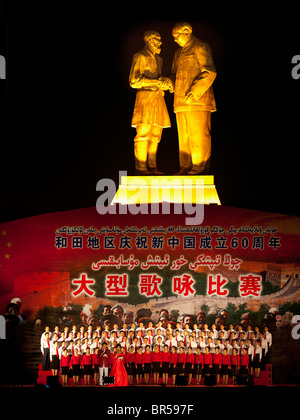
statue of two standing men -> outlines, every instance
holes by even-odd
[[[129,80],[130,86],[138,90],[132,119],[132,126],[136,128],[136,135],[134,140],[135,160],[136,173],[140,175],[161,174],[157,167],[156,158],[158,145],[160,141],[163,128],[170,127],[170,121],[164,98],[164,91],[168,90],[174,94],[174,111],[176,115],[179,143],[179,156],[180,168],[178,175],[186,174],[191,175],[208,173],[211,153],[211,112],[217,111],[212,86],[216,73],[210,46],[196,38],[192,33],[192,28],[190,24],[183,22],[175,25],[172,31],[173,39],[180,47],[175,53],[172,66],[172,74],[170,78],[162,77],[162,60],[159,55],[161,51],[161,39],[160,34],[154,31],[147,31],[144,36],[145,47],[133,56]]]

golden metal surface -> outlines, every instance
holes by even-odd
[[[131,87],[138,90],[135,103],[131,125],[136,128],[136,135],[134,139],[135,164],[136,174],[145,175],[153,173],[160,173],[157,168],[156,158],[158,145],[161,139],[163,127],[171,127],[168,111],[164,99],[164,91],[172,88],[172,83],[170,79],[162,76],[162,60],[159,55],[161,51],[161,35],[155,31],[147,31],[144,35],[145,47],[134,55],[133,58],[129,78],[129,82]]]
[[[174,203],[209,204],[221,204],[214,182],[213,176],[135,176],[127,177],[123,176],[118,191],[111,204],[119,203],[124,205],[135,204],[146,204],[168,202]]]
[[[130,86],[138,91],[136,97],[131,126],[136,127],[136,135],[134,139],[135,167],[138,175],[162,174],[157,167],[156,160],[158,145],[161,139],[163,128],[170,127],[170,121],[164,98],[164,91],[168,90],[174,94],[174,110],[176,116],[179,146],[179,158],[180,168],[178,175],[189,175],[206,174],[209,170],[211,154],[211,113],[217,110],[212,85],[216,76],[216,71],[210,46],[193,35],[192,26],[186,22],[176,23],[172,31],[173,39],[180,47],[175,53],[172,66],[172,74],[170,78],[162,77],[162,60],[160,56],[162,42],[160,34],[155,31],[147,31],[144,35],[145,47],[133,56],[129,79]]]
[[[173,29],[172,33],[174,40],[180,47],[175,53],[172,66],[172,80],[174,84],[174,111],[176,114],[179,142],[179,151],[180,169],[179,174],[193,174],[207,173],[210,164],[211,148],[211,112],[216,111],[216,105],[213,91],[212,84],[216,76],[216,70],[214,64],[211,50],[208,44],[196,38],[192,32],[192,26],[186,22],[176,23]]]

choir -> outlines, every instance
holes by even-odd
[[[138,326],[133,322],[130,327],[124,323],[121,329],[116,323],[111,331],[107,325],[103,331],[99,325],[95,331],[92,326],[86,327],[82,325],[78,330],[76,324],[70,329],[66,326],[62,332],[57,325],[53,331],[47,325],[41,337],[41,346],[43,370],[52,370],[53,376],[61,372],[62,382],[65,386],[68,382],[68,377],[72,375],[75,385],[79,383],[79,377],[83,375],[85,384],[90,384],[92,376],[95,384],[103,385],[103,379],[108,376],[114,361],[119,353],[123,353],[123,359],[130,385],[135,377],[137,385],[142,384],[142,378],[147,386],[150,382],[150,375],[153,374],[153,384],[157,384],[161,374],[163,384],[167,385],[170,376],[171,382],[175,386],[176,376],[187,376],[188,384],[192,384],[193,375],[199,385],[202,376],[214,375],[217,385],[222,375],[223,385],[227,385],[229,376],[233,378],[233,383],[239,374],[244,375],[250,374],[259,377],[260,371],[269,360],[272,343],[272,336],[266,325],[261,331],[259,327],[253,328],[249,325],[245,332],[240,324],[236,329],[231,323],[227,331],[222,324],[218,331],[214,323],[209,330],[207,323],[201,330],[196,323],[191,330],[189,324],[185,324],[184,329],[179,322],[174,330],[169,323],[165,329],[160,321],[155,327],[151,321],[146,327],[141,321]]]

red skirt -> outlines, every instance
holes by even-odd
[[[117,358],[114,363],[110,373],[110,376],[114,376],[115,380],[115,383],[109,386],[121,387],[128,386],[129,386],[129,384],[128,375],[123,362],[122,360]]]

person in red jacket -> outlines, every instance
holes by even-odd
[[[194,373],[195,371],[197,385],[199,385],[201,380],[202,371],[204,366],[204,362],[203,355],[201,352],[201,348],[199,347],[197,347],[196,352],[196,354],[194,354]]]
[[[164,350],[161,354],[162,360],[162,365],[161,363],[162,370],[163,384],[167,385],[168,384],[169,370],[171,355],[171,354],[168,350],[168,346],[166,345],[164,346]]]
[[[70,365],[70,358],[69,358],[67,349],[65,349],[62,356],[61,357],[60,364],[62,380],[64,386],[66,386],[67,385],[69,369]]]
[[[139,347],[135,358],[135,365],[136,379],[137,385],[141,384],[142,380],[143,368],[143,360],[142,347]]]
[[[158,384],[160,369],[162,365],[162,354],[159,349],[159,346],[156,344],[154,348],[154,352],[152,352],[152,366],[154,377],[154,384],[157,385],[159,385]]]
[[[223,376],[222,377],[223,381],[223,385],[227,385],[229,369],[231,369],[231,364],[230,355],[227,354],[227,350],[225,347],[223,351],[222,361],[222,365],[221,372]]]
[[[86,348],[86,352],[87,353],[83,354],[81,361],[81,366],[83,369],[84,381],[85,385],[89,385],[92,374],[92,356],[90,353],[90,348],[88,347]]]
[[[93,354],[92,355],[92,367],[94,375],[94,383],[95,385],[99,383],[99,347],[96,347]]]
[[[213,363],[212,359],[212,355],[210,352],[210,347],[206,346],[205,348],[205,352],[203,357],[204,359],[204,366],[203,371],[204,375],[210,375],[212,367],[212,363]]]
[[[186,358],[186,354],[184,353],[184,349],[182,346],[179,348],[179,352],[177,356],[177,371],[179,375],[180,376],[184,376],[185,370]]]
[[[244,348],[240,357],[240,374],[243,375],[248,374],[249,360],[249,355],[247,353],[247,349]]]
[[[172,376],[172,385],[175,385],[177,369],[177,364],[178,354],[176,353],[176,349],[177,350],[175,346],[172,346],[171,351],[170,359],[169,362],[169,366],[170,370],[169,371]]]
[[[135,364],[136,354],[134,351],[134,347],[131,346],[129,350],[126,355],[126,365],[128,376],[129,381],[129,385],[131,385],[132,384],[133,376],[135,372]]]
[[[222,360],[222,355],[219,351],[219,347],[215,347],[215,354],[214,352],[212,356],[213,362],[213,372],[216,377],[216,385],[219,385],[220,375]]]
[[[109,366],[112,367],[112,365],[113,365],[117,355],[116,347],[115,346],[112,350],[112,352],[110,352],[109,359]]]
[[[72,371],[72,373],[74,385],[78,385],[80,374],[81,359],[81,355],[78,352],[78,348],[75,348],[74,351],[74,355],[71,356],[70,367],[70,368]]]
[[[186,356],[185,372],[188,376],[188,385],[191,385],[193,373],[194,365],[194,355],[192,352],[192,347],[188,347],[188,352]]]
[[[232,378],[232,382],[234,385],[240,366],[240,356],[239,356],[236,348],[234,348],[232,352],[231,359],[231,366]]]
[[[145,384],[148,385],[149,380],[149,376],[151,372],[152,358],[152,356],[150,350],[150,346],[148,345],[146,346],[146,350],[143,354],[142,363],[143,361],[144,376]]]

